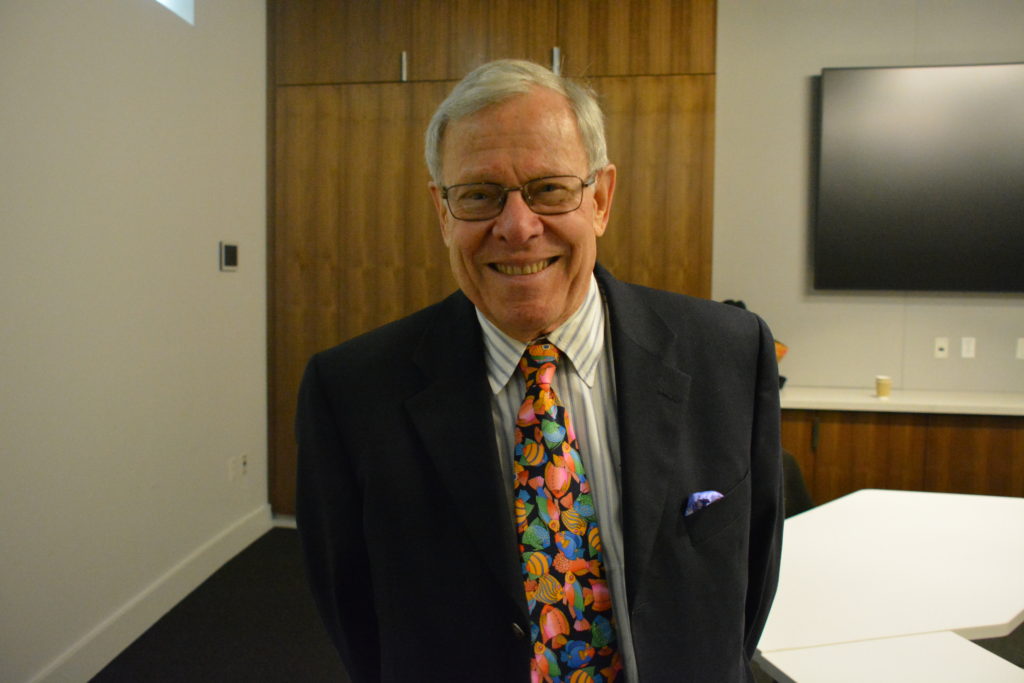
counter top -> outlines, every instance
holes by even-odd
[[[780,392],[782,409],[794,409],[947,414],[1024,416],[1024,393],[996,392],[989,393],[941,391],[893,390],[891,397],[884,399],[877,398],[872,388],[838,388],[787,386]]]

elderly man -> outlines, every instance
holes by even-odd
[[[607,160],[601,112],[591,92],[532,63],[499,60],[469,74],[440,106],[427,131],[426,158],[433,180],[429,186],[459,291],[431,307],[314,356],[306,371],[299,398],[297,518],[315,601],[353,681],[572,681],[751,681],[750,660],[768,612],[777,579],[781,524],[777,372],[771,335],[759,318],[737,308],[621,283],[596,263],[597,240],[607,228],[617,171]]]

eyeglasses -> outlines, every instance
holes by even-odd
[[[596,177],[595,173],[585,180],[576,176],[552,176],[533,179],[517,187],[506,187],[496,183],[474,183],[460,184],[441,188],[442,196],[446,201],[450,211],[455,218],[464,221],[481,221],[493,219],[502,213],[509,192],[520,191],[527,206],[535,213],[542,215],[555,215],[573,212],[581,206],[584,188],[594,184]]]

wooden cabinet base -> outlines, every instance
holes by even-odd
[[[1013,496],[1024,496],[1024,417],[1010,417],[798,410],[784,410],[782,416],[782,445],[797,458],[815,503],[821,504],[862,488],[874,488]]]

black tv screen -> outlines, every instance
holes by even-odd
[[[823,69],[821,79],[816,214],[813,242],[814,282],[815,289],[989,292],[1024,292],[1024,63],[972,66]]]

